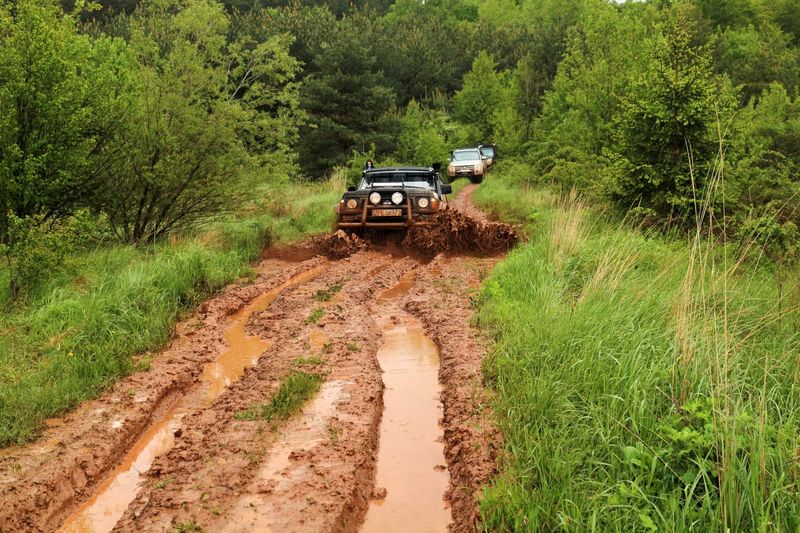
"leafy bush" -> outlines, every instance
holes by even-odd
[[[104,171],[122,155],[111,146],[130,105],[134,62],[128,46],[124,41],[103,36],[94,38],[78,33],[75,18],[64,14],[55,3],[35,0],[24,0],[0,5],[0,242],[11,248],[18,247],[22,235],[17,234],[18,244],[9,242],[10,224],[17,224],[16,230],[28,234],[33,230],[20,228],[20,220],[42,228],[72,214],[76,208],[88,205],[96,189],[102,185]],[[44,239],[43,230],[38,230],[38,240]]]
[[[65,257],[81,248],[96,228],[96,222],[87,211],[80,211],[77,215],[65,221],[48,223],[42,216],[19,218],[11,212],[8,216],[8,232],[6,244],[0,243],[0,256],[4,257],[8,269],[7,273],[12,300],[16,300],[21,296],[29,292],[47,278],[59,272]]]

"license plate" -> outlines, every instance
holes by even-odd
[[[402,215],[402,209],[382,209],[373,211],[374,216],[393,217],[398,217]]]

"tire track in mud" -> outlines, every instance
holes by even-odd
[[[381,424],[375,488],[373,492],[375,498],[367,513],[361,530],[365,533],[383,533],[397,529],[400,523],[406,531],[445,532],[450,521],[450,513],[445,497],[449,477],[445,465],[440,420],[442,416],[440,397],[441,391],[438,378],[439,352],[432,340],[424,334],[421,323],[404,310],[402,305],[415,285],[418,273],[416,268],[405,273],[396,285],[380,294],[374,304],[376,319],[383,336],[383,341],[376,355],[383,372],[384,389],[384,410]]]
[[[364,252],[332,264],[324,274],[313,281],[283,293],[266,312],[254,317],[249,328],[263,338],[280,329],[291,332],[284,344],[276,345],[210,408],[189,418],[179,444],[155,462],[148,475],[150,482],[130,508],[115,530],[169,531],[178,524],[197,523],[210,531],[301,530],[310,531],[354,530],[364,514],[371,493],[378,425],[383,406],[380,369],[373,357],[380,339],[366,303],[378,291],[392,284],[415,263],[407,258],[395,259],[382,253]],[[326,361],[314,369],[327,374],[326,383],[339,383],[347,401],[338,404],[334,416],[324,424],[327,432],[322,443],[309,442],[291,451],[290,468],[278,479],[258,475],[280,450],[281,434],[292,429],[292,421],[277,434],[265,423],[235,419],[235,414],[259,402],[266,402],[286,375],[296,368],[297,358],[319,355]],[[342,283],[338,297],[326,303],[316,302],[314,293]],[[311,354],[311,333],[322,330],[328,349],[320,354]],[[316,308],[326,309],[323,318],[315,324],[307,324],[307,319]],[[235,511],[252,508],[246,500],[255,497],[259,514]],[[371,279],[364,280],[365,273],[388,263],[386,267]],[[254,529],[253,520],[260,517],[259,528]]]
[[[461,212],[475,220],[481,222],[489,222],[489,217],[475,206],[472,200],[472,195],[479,186],[480,185],[471,183],[464,186],[458,195],[452,200],[451,205],[453,208]]]
[[[149,369],[136,373],[118,382],[98,399],[85,402],[62,419],[56,420],[38,441],[26,446],[13,447],[0,451],[0,531],[53,531],[81,503],[89,498],[97,487],[135,444],[140,437],[197,382],[205,365],[210,362],[223,350],[226,319],[253,298],[286,282],[293,276],[323,263],[320,257],[297,264],[276,260],[265,261],[259,268],[260,274],[254,283],[243,286],[232,286],[219,295],[205,302],[193,316],[180,324],[170,345],[158,354],[145,354],[138,360]]]
[[[272,342],[281,342],[280,337],[273,337],[268,341],[256,336],[248,336],[245,331],[249,319],[253,314],[264,310],[286,289],[314,278],[328,267],[327,262],[294,275],[282,284],[261,294],[230,317],[227,321],[224,336],[226,347],[219,356],[205,365],[197,384],[188,390],[151,424],[125,456],[121,463],[94,492],[93,496],[68,517],[60,531],[64,533],[81,533],[111,530],[140,490],[141,474],[150,468],[155,457],[170,450],[174,445],[176,436],[183,432],[183,419],[186,415],[209,407],[231,383],[239,379],[247,367],[256,364],[259,357]]]
[[[449,531],[466,533],[476,531],[479,526],[478,502],[481,490],[496,472],[498,452],[501,448],[501,436],[492,419],[491,404],[491,392],[485,387],[482,366],[489,341],[472,324],[474,302],[483,281],[501,258],[449,257],[440,255],[418,272],[418,282],[410,293],[404,308],[422,323],[426,333],[438,346],[440,353],[439,380],[442,390],[443,417],[442,422],[445,451],[450,480],[446,498],[450,503],[453,520]]]
[[[488,399],[480,371],[486,343],[470,325],[472,296],[498,259],[439,255],[428,262],[377,249],[329,263],[314,276],[286,286],[291,277],[317,268],[326,261],[318,257],[298,263],[267,259],[254,285],[230,288],[204,305],[193,318],[181,324],[172,346],[154,356],[149,370],[124,379],[98,400],[85,403],[34,444],[0,452],[0,531],[51,531],[90,497],[145,431],[174,405],[197,392],[204,367],[223,351],[231,314],[272,289],[275,298],[241,325],[249,336],[271,343],[258,359],[214,398],[185,411],[169,437],[175,442],[156,457],[114,531],[170,531],[180,526],[199,525],[207,531],[358,531],[374,498],[384,496],[375,486],[384,393],[382,371],[376,356],[383,343],[386,317],[401,325],[411,314],[441,351],[438,377],[443,417],[439,420],[450,483],[445,495],[428,495],[450,505],[452,531],[475,531],[478,515],[475,497],[494,471],[499,437],[489,420]],[[237,419],[236,414],[270,398],[285,377],[298,369],[326,376],[321,392],[295,417],[279,425]],[[389,305],[379,297],[413,271],[413,283]],[[438,389],[427,386],[420,393],[435,397]],[[469,206],[469,188],[461,203]]]

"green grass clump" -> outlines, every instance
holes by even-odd
[[[291,374],[282,382],[279,389],[269,402],[255,405],[246,410],[235,415],[238,419],[251,421],[262,420],[269,422],[287,419],[302,408],[305,403],[318,391],[323,381],[323,377],[317,374],[312,374],[299,371]]]
[[[316,307],[306,319],[305,323],[310,325],[318,323],[325,315],[325,309],[321,307]]]
[[[283,184],[256,191],[254,202],[235,217],[201,226],[190,235],[179,235],[154,245],[134,247],[113,244],[71,253],[59,270],[52,272],[46,281],[32,290],[23,302],[11,303],[5,283],[0,291],[0,447],[23,442],[37,436],[45,418],[58,416],[83,401],[96,396],[120,378],[137,369],[133,362],[134,355],[160,348],[169,340],[174,323],[212,294],[236,279],[252,274],[251,264],[270,243],[295,239],[314,232],[327,231],[331,225],[334,204],[340,193],[330,183],[313,186]],[[7,280],[7,273],[0,267],[0,281]]]
[[[292,363],[293,365],[298,366],[314,366],[323,364],[326,361],[319,355],[311,355],[309,356],[296,358]]]
[[[476,205],[493,217],[510,223],[526,225],[534,224],[551,211],[552,207],[558,200],[557,196],[547,190],[529,185],[525,181],[507,180],[499,173],[492,174],[473,194],[473,199]]]
[[[115,380],[134,370],[131,356],[163,345],[170,338],[172,325],[180,316],[209,295],[248,271],[250,261],[258,257],[261,247],[255,239],[247,243],[237,243],[232,249],[211,247],[194,241],[175,246],[164,245],[143,249],[120,247],[92,253],[83,258],[79,278],[40,290],[39,297],[26,307],[12,310],[0,320],[0,446],[23,441],[34,436],[43,419],[57,414],[99,393]]]
[[[177,524],[173,530],[176,533],[183,533],[196,532],[201,533],[205,530],[198,524],[193,520],[187,521]]]
[[[505,443],[500,474],[482,496],[481,509],[485,528],[506,531],[648,531],[797,530],[800,525],[797,454],[800,437],[800,311],[778,287],[772,267],[745,262],[739,250],[701,240],[677,241],[604,219],[576,201],[553,202],[551,194],[522,189],[499,180],[477,190],[481,203],[509,204],[516,220],[537,213],[528,224],[531,241],[512,252],[489,276],[480,295],[479,323],[494,337],[494,347],[485,364],[485,377],[498,394],[495,410]]]
[[[265,186],[264,190],[257,192],[258,197],[263,199],[252,208],[259,212],[267,211],[270,216],[270,230],[277,240],[285,242],[297,241],[312,234],[332,230],[334,219],[334,207],[347,187],[340,180],[332,179],[317,185],[288,184]]]
[[[342,284],[337,283],[331,286],[327,289],[321,289],[316,291],[313,298],[317,301],[324,302],[330,301],[333,297],[335,295],[340,292],[342,288]]]

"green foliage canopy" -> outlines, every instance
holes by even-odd
[[[120,155],[111,142],[129,108],[134,61],[124,41],[103,37],[95,39],[77,33],[73,18],[62,14],[55,5],[40,0],[20,0],[12,9],[7,3],[0,7],[0,243],[8,238],[7,214],[12,213],[20,218],[41,216],[43,221],[68,215],[73,209],[87,203],[87,198],[98,185],[104,172]]]
[[[107,181],[110,186],[97,197],[97,205],[108,212],[110,222],[120,238],[127,242],[149,241],[230,208],[240,198],[249,177],[263,164],[277,163],[286,158],[299,124],[297,85],[292,81],[299,65],[288,53],[289,40],[278,35],[259,45],[249,41],[226,42],[229,21],[220,4],[209,0],[151,0],[141,5],[131,21],[131,44],[139,64],[137,94],[125,125],[115,139],[115,145],[127,156],[113,167]]]

